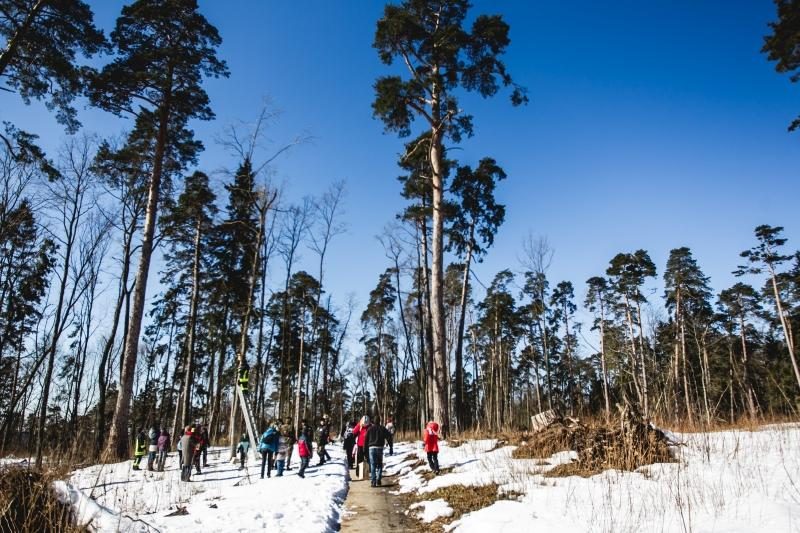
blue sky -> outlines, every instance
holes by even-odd
[[[661,273],[670,249],[689,245],[717,291],[730,285],[740,251],[753,245],[753,227],[763,223],[785,226],[790,248],[795,249],[800,233],[798,162],[800,137],[785,130],[800,109],[800,89],[774,70],[759,49],[775,10],[771,1],[576,2],[493,1],[475,1],[474,13],[501,13],[511,27],[511,43],[505,58],[512,76],[529,90],[530,105],[513,109],[505,93],[487,101],[470,95],[462,98],[463,107],[475,117],[475,136],[463,144],[457,158],[472,165],[485,155],[495,157],[509,175],[497,194],[508,210],[493,250],[474,271],[485,284],[502,268],[517,269],[521,241],[528,232],[546,236],[556,251],[549,275],[554,284],[565,278],[575,283],[577,299],[583,300],[585,279],[604,272],[610,258],[618,252],[647,248]],[[199,167],[211,171],[236,162],[212,141],[227,123],[255,118],[266,96],[283,112],[268,134],[277,144],[305,131],[314,136],[314,143],[299,147],[275,165],[276,179],[285,183],[288,200],[320,193],[334,180],[347,179],[347,233],[333,243],[326,273],[328,289],[340,304],[352,291],[362,305],[387,263],[375,237],[403,206],[395,163],[403,143],[371,116],[374,79],[389,72],[370,45],[384,2],[303,0],[293,2],[200,0],[202,10],[223,36],[220,56],[228,62],[232,77],[206,83],[218,121],[194,126],[207,147]],[[1,117],[42,136],[42,144],[53,151],[64,135],[41,105],[26,107],[13,95],[0,93]],[[86,108],[80,112],[86,129],[105,135],[121,132],[129,123]],[[108,31],[123,2],[92,1],[100,26]],[[305,267],[314,272],[314,253],[304,250]],[[661,307],[660,289],[654,303]]]

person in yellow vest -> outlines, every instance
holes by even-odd
[[[146,453],[149,441],[145,433],[143,428],[140,428],[137,435],[135,442],[134,455],[134,459],[132,469],[135,470],[140,470],[140,463],[142,459]]]
[[[246,360],[244,360],[238,370],[238,383],[243,393],[249,393],[249,366]]]

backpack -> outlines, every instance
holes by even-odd
[[[271,428],[264,432],[264,433],[261,437],[258,448],[259,451],[266,451],[269,449],[275,449],[279,435],[279,433],[274,430],[270,433]]]

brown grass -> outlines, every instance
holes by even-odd
[[[417,532],[436,533],[443,531],[445,526],[457,520],[467,513],[479,510],[489,506],[502,499],[516,499],[521,495],[517,493],[498,494],[498,485],[491,484],[483,486],[476,486],[454,485],[440,488],[432,492],[423,494],[416,494],[408,498],[408,506],[412,503],[440,499],[445,499],[453,510],[453,516],[437,519],[428,525],[418,520],[414,520]]]
[[[429,481],[438,475],[433,472],[428,470],[421,473],[421,477],[427,481]],[[446,468],[441,468],[439,475],[443,475],[449,473],[453,471],[454,467],[448,467]]]
[[[66,472],[54,470],[37,470],[32,468],[17,466],[12,466],[0,469],[0,531],[5,532],[76,532],[85,530],[72,525],[72,512],[70,506],[60,503],[51,489],[51,482],[66,477]]]
[[[512,457],[522,459],[546,459],[556,453],[575,449],[576,445],[575,435],[563,422],[554,422],[536,434],[528,436],[512,453]]]

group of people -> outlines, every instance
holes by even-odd
[[[371,487],[382,486],[383,460],[384,447],[389,446],[389,455],[393,454],[394,437],[395,429],[393,420],[390,416],[385,427],[376,416],[372,421],[368,415],[364,415],[358,422],[352,421],[347,424],[343,431],[343,445],[350,469],[358,469],[360,465],[369,465]]]
[[[288,420],[272,420],[259,438],[257,449],[261,456],[260,478],[270,478],[274,468],[277,477],[282,477],[285,471],[290,470],[295,442],[300,464],[298,476],[303,479],[313,453],[313,444],[316,439],[319,461],[318,466],[331,459],[326,448],[331,441],[331,428],[329,415],[323,415],[316,430],[304,419],[295,440],[294,429]],[[379,419],[364,415],[360,420],[347,423],[343,429],[341,435],[349,469],[369,467],[371,487],[382,486],[384,448],[389,447],[389,455],[393,455],[395,427],[391,416],[384,427]],[[180,461],[182,481],[191,481],[192,467],[201,475],[201,459],[203,467],[208,466],[207,457],[209,438],[207,427],[199,425],[190,425],[185,427],[177,446]],[[140,470],[141,460],[148,451],[147,467],[149,471],[164,471],[164,464],[171,445],[169,432],[155,424],[146,435],[142,427],[136,437],[133,470]],[[430,420],[423,433],[423,442],[430,470],[439,474],[438,452],[439,424]],[[251,443],[247,433],[243,433],[237,447],[240,469],[244,469]]]
[[[295,437],[294,429],[288,420],[275,420],[270,422],[267,428],[260,436],[257,449],[261,456],[261,467],[260,476],[263,480],[266,471],[266,476],[270,478],[274,467],[277,477],[282,477],[285,470],[291,470],[291,463],[295,441],[297,445],[300,467],[297,475],[303,479],[312,456],[314,437],[316,436],[319,459],[318,466],[331,459],[326,447],[330,441],[330,420],[328,415],[323,415],[316,432],[307,421],[303,420],[300,430]],[[240,470],[245,467],[246,457],[250,447],[249,436],[245,433],[242,437],[237,448],[240,461]]]
[[[133,470],[140,470],[142,458],[147,454],[147,470],[163,472],[166,460],[171,449],[171,438],[168,430],[160,428],[157,422],[145,433],[144,428],[139,428],[135,441]],[[208,466],[208,458],[209,436],[207,428],[201,425],[189,425],[184,428],[183,433],[178,441],[177,448],[181,470],[181,480],[190,481],[192,466],[196,468],[196,473],[201,474],[201,458],[203,467]]]
[[[313,453],[313,443],[316,437],[319,460],[318,465],[322,465],[331,458],[326,448],[331,441],[330,435],[331,431],[330,419],[327,414],[322,417],[316,430],[303,419],[300,431],[296,433],[288,419],[270,421],[267,428],[261,435],[256,445],[261,457],[260,478],[270,478],[274,467],[277,477],[282,477],[285,470],[290,470],[295,442],[297,446],[300,466],[298,476],[303,479]],[[347,423],[341,433],[349,469],[369,466],[371,487],[382,486],[383,460],[384,447],[389,447],[389,455],[393,455],[395,428],[393,418],[389,416],[385,427],[376,416],[372,421],[368,415],[363,415],[360,420]],[[180,459],[182,481],[191,481],[192,467],[201,475],[201,456],[203,467],[208,466],[207,457],[209,438],[207,427],[199,425],[190,425],[185,427],[177,447]],[[165,461],[171,446],[169,432],[155,424],[147,434],[140,427],[135,442],[133,469],[140,470],[140,464],[146,449],[148,453],[147,470],[163,472]],[[426,426],[423,435],[424,447],[430,469],[435,473],[439,474],[438,452],[439,424],[431,420]],[[237,447],[240,469],[244,469],[251,443],[247,433],[243,433]],[[244,395],[249,394],[249,368],[246,362],[238,368],[237,377],[238,385]]]

